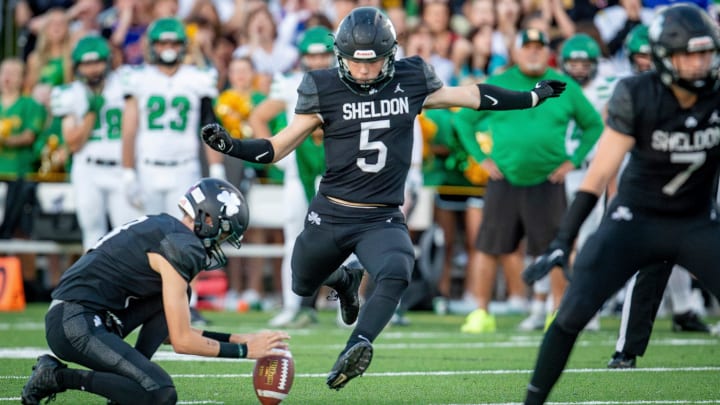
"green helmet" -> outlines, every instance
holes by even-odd
[[[148,28],[148,38],[150,46],[150,58],[152,63],[156,63],[168,65],[173,65],[182,61],[186,50],[187,42],[187,36],[184,25],[181,20],[174,18],[161,18],[154,21]],[[167,50],[158,55],[154,48],[154,44],[161,41],[170,41],[179,42],[183,45],[179,53]]]
[[[103,37],[96,35],[88,35],[79,40],[73,49],[72,54],[72,60],[75,65],[85,62],[104,61],[110,61],[110,48],[107,41]]]
[[[651,47],[649,41],[648,30],[648,26],[641,24],[634,27],[628,34],[625,39],[624,46],[626,53],[630,59],[631,64],[633,62],[632,55],[638,53],[651,55]]]
[[[589,35],[582,33],[578,33],[567,39],[562,45],[560,53],[560,65],[563,71],[572,77],[581,84],[585,84],[586,82],[595,77],[597,73],[598,63],[601,53],[598,43]],[[591,62],[591,68],[588,74],[579,75],[570,71],[568,61],[571,60],[587,60]]]
[[[601,53],[598,43],[589,35],[582,33],[578,33],[567,39],[563,44],[561,50],[561,60],[576,59],[598,60]]]
[[[334,40],[330,30],[322,26],[317,26],[308,29],[303,33],[299,41],[299,50],[302,55],[310,54],[333,53],[333,48]]]
[[[100,85],[107,75],[111,67],[111,51],[108,43],[103,37],[96,35],[89,35],[80,39],[75,46],[72,51],[71,57],[74,65],[74,71],[76,78],[93,87]],[[106,69],[100,75],[93,77],[85,75],[79,72],[78,66],[82,63],[98,61],[104,61],[106,65]]]

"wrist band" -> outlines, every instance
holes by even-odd
[[[221,342],[229,342],[231,335],[232,334],[226,333],[217,332],[209,331],[203,331],[201,336]]]
[[[217,357],[226,358],[243,358],[247,357],[247,344],[239,344],[224,342],[220,342],[220,349]]]

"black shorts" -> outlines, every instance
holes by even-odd
[[[414,262],[414,250],[404,217],[398,207],[361,208],[344,206],[331,202],[322,195],[317,195],[311,203],[303,230],[296,240],[293,250],[292,267],[293,291],[302,296],[310,296],[333,271],[339,267],[351,253],[355,253],[362,265],[374,280],[385,278],[405,280],[409,281]]]
[[[527,254],[533,256],[541,255],[555,236],[567,206],[564,183],[557,184],[546,182],[532,186],[514,186],[505,180],[490,180],[487,185],[484,201],[484,214],[483,219],[476,242],[476,248],[482,252],[493,255],[508,254],[514,252],[523,238],[527,237]]]

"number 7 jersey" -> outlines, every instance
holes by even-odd
[[[138,131],[136,141],[136,159],[141,160],[164,161],[170,158],[177,161],[196,159],[198,155],[199,142],[200,108],[202,98],[213,98],[217,97],[216,80],[216,73],[214,69],[201,69],[191,65],[180,65],[177,71],[171,76],[164,74],[155,65],[142,65],[128,70],[123,79],[126,95],[136,98],[138,109]]]
[[[717,91],[699,96],[695,105],[687,109],[681,107],[675,97],[654,71],[622,79],[617,85],[608,105],[607,125],[619,132],[633,137],[636,143],[630,153],[630,160],[622,175],[619,186],[617,204],[653,212],[674,215],[691,215],[708,212],[715,199],[714,194],[716,177],[720,163],[720,95]]]
[[[359,94],[349,89],[339,77],[337,68],[307,72],[298,89],[299,99],[295,110],[296,114],[318,114],[323,122],[326,169],[319,187],[319,193],[352,202],[401,206],[404,199],[404,185],[412,156],[414,118],[419,114],[428,95],[442,87],[442,83],[437,77],[431,67],[418,56],[395,61],[395,75],[383,88],[370,88],[367,94]]]

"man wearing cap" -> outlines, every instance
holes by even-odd
[[[516,64],[503,72],[489,77],[486,83],[519,90],[539,80],[553,79],[567,82],[566,95],[558,102],[532,110],[520,110],[497,112],[492,114],[468,109],[459,110],[453,123],[458,131],[473,131],[484,119],[493,142],[491,150],[476,149],[474,158],[491,174],[485,196],[484,218],[475,245],[472,270],[478,276],[474,293],[479,308],[469,314],[461,330],[466,333],[482,333],[495,331],[495,318],[487,312],[495,283],[495,272],[498,264],[519,274],[525,265],[513,254],[522,239],[526,238],[526,254],[533,256],[542,254],[554,236],[567,205],[564,184],[565,174],[580,166],[604,129],[601,117],[584,95],[581,88],[572,78],[548,67],[550,52],[546,33],[536,29],[527,29],[518,33],[512,55]],[[531,317],[520,325],[523,330],[543,329],[545,320],[544,303],[539,298],[531,307]],[[565,148],[566,131],[571,120],[582,130],[583,136],[572,155],[568,155]],[[535,291],[547,295],[549,287],[546,282],[544,288]]]

